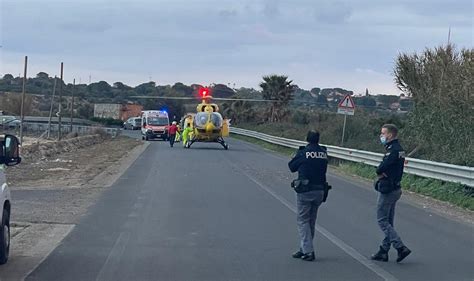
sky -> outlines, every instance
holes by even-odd
[[[0,75],[10,73],[16,76],[23,72],[24,56],[28,56],[28,76],[34,76],[42,70],[51,76],[59,75],[60,63],[64,61],[64,78],[66,82],[86,83],[104,80],[111,84],[118,81],[133,86],[152,80],[161,86],[178,82],[203,84],[220,83],[236,87],[257,87],[264,75],[274,74],[285,75],[301,88],[308,89],[315,87],[339,87],[363,94],[367,87],[371,93],[399,94],[393,79],[393,67],[398,54],[420,52],[429,47],[435,47],[446,43],[451,28],[450,41],[460,48],[472,48],[474,35],[473,21],[474,13],[472,0],[441,1],[437,0],[360,0],[356,1],[320,0],[146,0],[125,1],[121,0],[55,0],[0,0]]]

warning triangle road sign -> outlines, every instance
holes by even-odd
[[[338,105],[339,108],[353,109],[355,108],[355,104],[350,95],[346,95],[343,99]]]

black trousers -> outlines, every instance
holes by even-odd
[[[170,134],[169,137],[169,142],[171,147],[173,147],[175,140],[176,134]]]

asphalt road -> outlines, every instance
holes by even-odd
[[[474,280],[474,227],[450,220],[403,200],[399,203],[395,223],[400,235],[413,252],[402,264],[395,263],[396,252],[391,250],[389,263],[373,262],[366,258],[377,249],[382,236],[375,220],[376,193],[365,184],[335,175],[329,175],[329,181],[334,187],[327,202],[320,209],[315,243],[317,260],[313,263],[292,259],[290,254],[299,247],[295,219],[295,197],[288,184],[292,177],[287,168],[288,159],[237,140],[230,140],[230,148],[227,152],[218,144],[195,144],[188,151],[178,144],[173,148],[160,141],[153,142],[120,179],[103,194],[74,229],[42,264],[28,276],[28,280],[286,280]]]

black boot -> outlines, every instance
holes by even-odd
[[[291,257],[299,259],[303,256],[304,256],[304,253],[300,250],[299,250],[291,255],[293,256]]]
[[[310,253],[304,254],[301,258],[302,260],[307,261],[313,261],[315,260],[315,256],[314,252],[312,252]]]
[[[405,246],[402,247],[397,249],[398,255],[396,262],[400,262],[408,256],[411,252],[412,251]]]
[[[377,253],[372,255],[371,257],[371,261],[372,260],[387,262],[388,260],[388,251],[385,250],[381,247],[380,247],[378,252]]]

